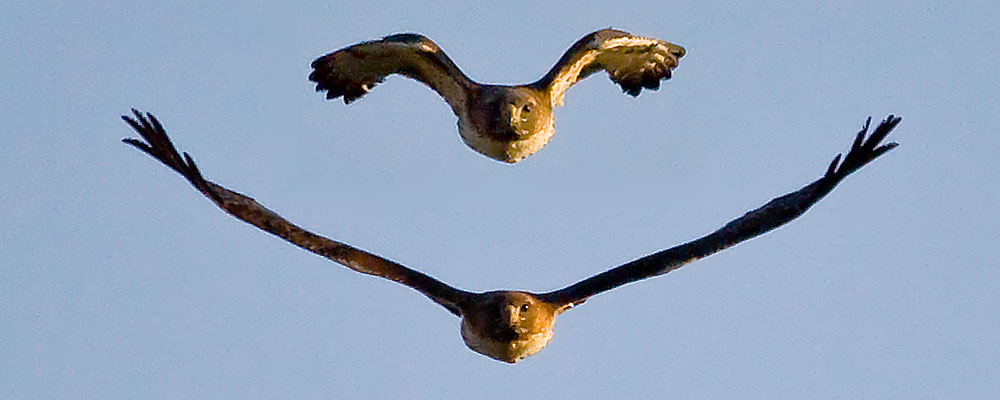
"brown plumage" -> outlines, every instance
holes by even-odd
[[[420,81],[438,93],[451,107],[458,119],[459,132],[464,142],[474,150],[491,158],[508,163],[515,163],[536,152],[547,143],[554,131],[553,107],[562,104],[565,92],[573,84],[600,70],[606,70],[611,80],[620,85],[625,93],[638,97],[643,88],[658,90],[661,81],[671,78],[671,72],[686,51],[680,46],[659,40],[635,36],[623,31],[604,29],[587,35],[574,44],[543,77],[534,83],[519,85],[488,85],[477,83],[464,74],[434,42],[418,34],[395,34],[379,40],[362,42],[336,51],[314,60],[309,80],[316,82],[316,91],[325,91],[328,99],[343,97],[344,103],[350,103],[360,98],[391,74],[398,74]]]
[[[710,255],[779,227],[798,217],[827,194],[847,176],[895,147],[896,143],[880,144],[901,119],[890,115],[866,138],[871,118],[858,133],[847,157],[836,156],[822,177],[798,190],[772,200],[763,206],[747,213],[702,238],[638,259],[558,290],[542,293],[505,290],[475,293],[455,288],[424,274],[369,252],[314,234],[295,225],[250,198],[204,179],[191,156],[179,154],[156,117],[133,110],[134,117],[122,117],[145,141],[129,138],[123,141],[147,153],[183,176],[198,190],[229,214],[298,246],[359,272],[389,279],[413,288],[461,318],[461,335],[469,348],[497,360],[514,363],[541,350],[551,339],[556,316],[595,295],[628,283],[664,274],[693,261]]]

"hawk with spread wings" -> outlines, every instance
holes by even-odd
[[[455,288],[427,275],[380,256],[343,243],[320,236],[297,226],[250,198],[204,179],[191,156],[178,153],[159,121],[149,113],[144,115],[133,109],[134,117],[122,117],[144,140],[127,138],[123,141],[147,153],[183,176],[200,192],[229,214],[300,247],[362,273],[386,278],[417,290],[461,319],[461,334],[467,346],[477,352],[500,361],[514,363],[541,350],[551,339],[556,316],[593,296],[629,283],[663,274],[784,225],[802,214],[826,195],[847,176],[895,147],[897,143],[880,144],[901,119],[890,115],[868,136],[870,117],[844,157],[836,155],[822,177],[798,190],[772,200],[761,207],[745,214],[704,237],[640,258],[558,290],[544,293],[504,290],[476,293]]]
[[[587,35],[575,43],[543,77],[534,83],[519,85],[489,85],[477,83],[464,74],[436,44],[424,36],[412,33],[391,35],[379,40],[362,42],[320,57],[313,62],[309,80],[316,82],[316,91],[325,91],[328,99],[342,98],[348,104],[362,97],[389,75],[397,74],[417,80],[427,85],[444,99],[458,118],[459,133],[465,143],[477,152],[506,163],[516,163],[541,149],[550,139],[554,130],[553,107],[562,104],[566,90],[575,83],[601,70],[606,70],[610,78],[631,96],[638,96],[643,88],[658,90],[661,80],[667,80],[685,52],[681,46],[655,39],[636,36],[619,30],[603,29]]]

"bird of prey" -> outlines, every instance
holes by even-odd
[[[556,316],[598,294],[632,282],[664,274],[693,261],[710,255],[779,227],[798,217],[827,194],[847,176],[895,147],[897,143],[880,144],[901,119],[890,115],[868,136],[869,118],[845,157],[836,156],[822,177],[798,190],[772,200],[764,205],[743,215],[704,237],[640,258],[563,288],[545,293],[505,290],[476,293],[455,288],[427,275],[380,256],[343,243],[320,236],[297,226],[250,198],[204,179],[191,156],[186,153],[180,155],[157,119],[149,113],[143,114],[133,109],[134,117],[122,117],[144,140],[127,138],[123,141],[147,153],[184,177],[200,192],[229,214],[300,247],[362,273],[386,278],[417,290],[461,319],[461,334],[467,346],[476,352],[507,363],[514,363],[541,350],[551,339]]]
[[[317,91],[325,91],[328,99],[341,98],[348,104],[363,96],[389,75],[398,74],[424,83],[443,97],[457,117],[460,136],[469,147],[486,156],[507,163],[516,163],[542,148],[554,133],[552,108],[562,104],[566,90],[575,83],[603,69],[629,95],[638,96],[643,88],[657,90],[661,80],[667,80],[685,52],[681,46],[655,39],[636,36],[619,30],[603,29],[587,35],[575,43],[543,77],[534,83],[519,85],[490,85],[477,83],[464,74],[436,44],[422,35],[410,33],[390,35],[380,40],[361,42],[318,58],[311,65],[313,70],[308,79],[315,82]]]

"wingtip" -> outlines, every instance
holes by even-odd
[[[872,158],[874,159],[879,157],[884,154],[896,148],[899,144],[896,142],[891,142],[877,148],[873,152],[874,154]]]
[[[901,123],[902,118],[891,114],[886,117],[882,124],[884,125],[888,125],[890,130],[896,126],[900,123]]]

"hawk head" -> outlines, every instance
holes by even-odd
[[[518,291],[495,291],[475,295],[474,300],[462,305],[462,317],[461,330],[463,339],[469,348],[479,353],[495,359],[509,363],[514,363],[537,352],[546,346],[552,336],[555,317],[561,310],[529,293]]]
[[[463,126],[460,119],[460,133],[464,141],[473,149],[491,158],[508,163],[515,163],[541,149],[552,136],[554,122],[551,105],[547,93],[527,87],[515,87],[484,85],[474,95],[474,101],[469,103],[476,105],[467,109],[470,125]]]

